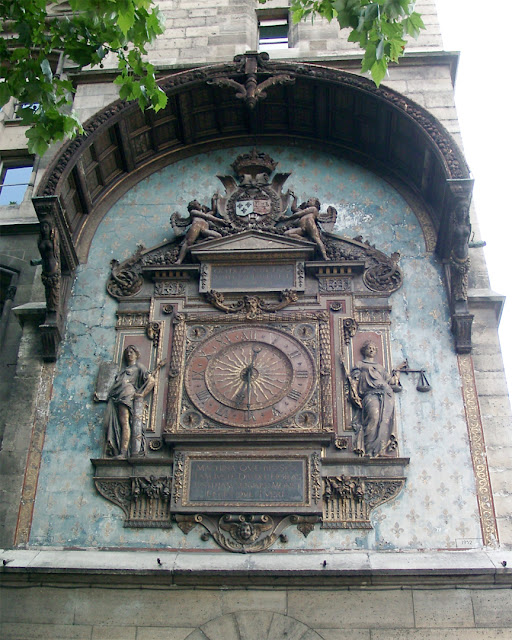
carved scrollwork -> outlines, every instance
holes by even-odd
[[[403,276],[398,264],[400,253],[394,252],[390,257],[378,250],[372,245],[359,236],[351,240],[338,238],[326,233],[325,241],[328,258],[332,261],[342,262],[347,260],[364,262],[363,282],[371,291],[392,293],[402,286]]]
[[[131,481],[129,478],[125,479],[95,478],[95,484],[96,488],[101,495],[108,500],[121,508],[127,517],[129,516],[130,505],[132,493],[131,492]]]
[[[161,330],[161,323],[157,322],[149,322],[146,326],[146,334],[148,339],[152,341],[154,346],[157,347],[159,343]]]
[[[382,259],[379,251],[379,255],[378,263],[365,270],[363,277],[363,281],[370,290],[378,292],[386,292],[391,293],[397,290],[402,284],[403,278],[402,273],[398,266],[399,253],[393,253],[390,258]]]
[[[187,535],[199,523],[209,532],[201,536],[205,541],[210,537],[222,548],[228,551],[238,553],[257,553],[270,548],[278,539],[283,543],[287,542],[287,537],[281,534],[289,526],[296,525],[303,535],[307,536],[314,528],[314,524],[319,521],[319,516],[310,516],[292,515],[284,517],[274,517],[264,514],[229,514],[218,517],[210,516],[204,514],[176,515],[175,518],[179,528]]]
[[[350,340],[355,336],[358,328],[358,324],[354,318],[343,318],[343,337],[345,344],[349,344]]]
[[[142,245],[138,245],[137,250],[133,256],[121,263],[114,258],[111,262],[111,274],[107,284],[107,291],[113,298],[117,299],[134,296],[142,288],[143,280],[141,272],[140,256],[144,248]]]

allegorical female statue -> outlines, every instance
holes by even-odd
[[[356,415],[353,424],[357,433],[356,443],[354,449],[356,453],[372,457],[393,455],[397,447],[397,437],[395,429],[394,411],[395,409],[394,394],[402,389],[399,384],[400,367],[389,374],[384,367],[375,361],[378,350],[376,343],[368,339],[361,347],[362,360],[358,362],[348,375],[349,391],[349,397],[356,410]]]
[[[124,365],[117,374],[108,394],[107,407],[104,421],[106,432],[107,455],[118,458],[126,458],[131,443],[131,455],[141,454],[142,436],[142,399],[154,388],[155,380],[153,375],[145,366],[138,362],[140,355],[139,350],[133,345],[128,345],[123,352]]]
[[[60,263],[59,234],[57,228],[47,219],[43,219],[40,224],[40,234],[38,242],[38,246],[41,257],[42,271],[42,281],[44,285],[48,312],[53,313],[58,312],[60,293],[61,267]],[[33,263],[40,263],[38,261]]]

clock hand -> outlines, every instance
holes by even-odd
[[[252,375],[255,370],[255,361],[257,356],[262,349],[254,346],[252,348],[252,358],[250,363],[247,369],[247,397],[248,395],[247,404],[247,408],[250,412],[251,398],[251,391],[252,387],[251,385],[252,379]]]

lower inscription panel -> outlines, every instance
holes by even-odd
[[[264,508],[267,512],[289,510],[299,513],[304,512],[317,512],[316,493],[311,487],[316,485],[316,458],[312,463],[312,457],[319,454],[312,451],[279,455],[260,452],[201,452],[177,451],[175,455],[173,495],[174,509],[180,511],[224,512],[234,506],[242,512],[251,512]]]
[[[253,459],[251,460],[192,460],[190,464],[189,487],[189,501],[194,502],[247,503],[303,503],[305,499],[306,460],[275,460]]]

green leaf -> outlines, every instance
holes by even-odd
[[[49,61],[46,58],[42,60],[41,64],[41,68],[45,77],[46,78],[48,82],[52,82],[53,76],[53,75]]]
[[[126,36],[133,25],[135,21],[135,17],[133,5],[130,5],[126,11],[119,11],[119,15],[117,21],[120,28],[124,35]]]
[[[9,100],[11,96],[11,91],[7,82],[0,82],[0,107],[4,106]]]
[[[385,41],[382,37],[378,44],[376,50],[376,58],[377,60],[381,60],[383,58],[384,54],[384,45]]]
[[[383,58],[378,60],[372,65],[371,70],[371,75],[373,80],[378,87],[385,76],[387,71],[387,61]]]

